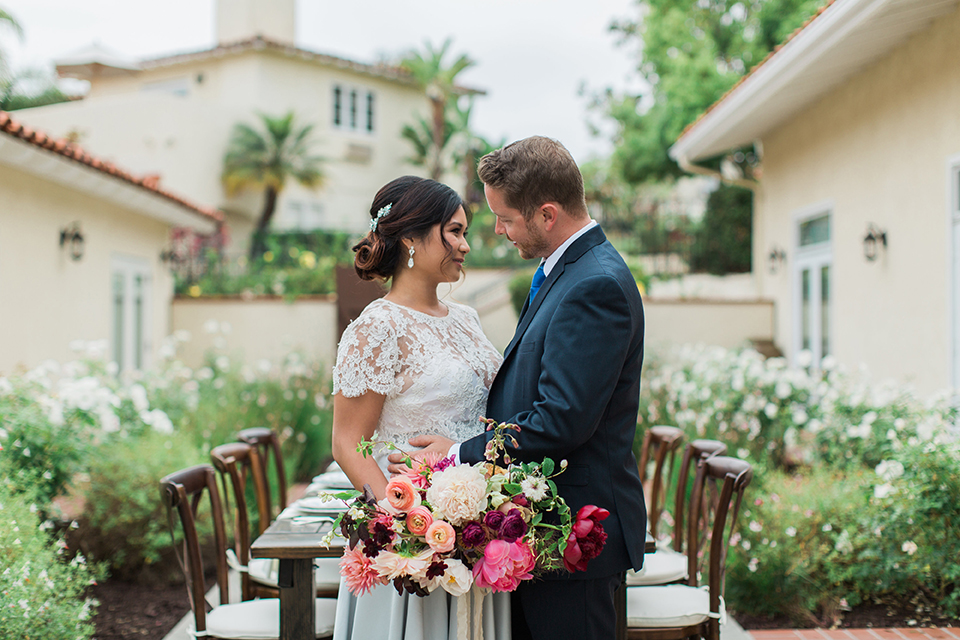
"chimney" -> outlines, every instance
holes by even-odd
[[[216,23],[218,44],[227,44],[259,36],[285,44],[293,45],[295,32],[295,0],[216,0]]]

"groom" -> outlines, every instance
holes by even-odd
[[[540,462],[544,457],[568,461],[567,469],[555,479],[559,492],[575,514],[583,505],[592,504],[611,511],[602,525],[609,536],[602,552],[584,572],[551,574],[546,580],[524,581],[512,597],[513,638],[568,638],[609,640],[615,637],[614,595],[627,568],[642,566],[645,540],[645,506],[632,445],[636,428],[645,319],[637,286],[627,266],[586,210],[582,177],[570,153],[557,141],[543,137],[530,137],[488,154],[479,162],[478,173],[485,186],[486,199],[497,220],[495,232],[510,239],[523,259],[539,259],[540,263],[517,328],[488,396],[487,418],[519,424],[518,450],[507,450],[516,460]],[[481,462],[488,433],[457,444],[433,435],[411,439],[411,445],[457,454],[463,463]]]

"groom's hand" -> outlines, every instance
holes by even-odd
[[[423,448],[410,456],[418,460],[429,453],[436,453],[440,458],[447,457],[450,447],[456,443],[452,440],[438,435],[425,435],[412,438],[408,442],[413,447]],[[388,469],[392,474],[402,473],[408,469],[407,465],[403,462],[407,455],[399,452],[393,452],[388,457],[389,462]]]

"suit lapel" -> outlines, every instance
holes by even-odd
[[[568,247],[559,261],[550,272],[531,304],[528,298],[521,312],[519,323],[513,339],[507,347],[504,353],[504,361],[508,358],[518,344],[533,318],[552,288],[564,271],[566,264],[573,263],[589,250],[606,240],[605,235],[598,225],[587,232]]]

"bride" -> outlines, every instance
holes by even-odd
[[[378,499],[385,498],[387,451],[381,450],[375,458],[364,458],[356,449],[361,439],[389,442],[409,451],[408,439],[417,435],[438,434],[459,442],[481,433],[483,426],[477,419],[485,412],[487,395],[502,358],[483,333],[474,309],[437,298],[438,284],[459,281],[467,252],[467,221],[460,197],[451,188],[431,180],[406,175],[387,184],[377,193],[371,208],[370,233],[354,247],[356,272],[364,279],[393,279],[388,295],[371,303],[345,331],[340,341],[334,374],[333,455],[356,489],[368,484]],[[429,640],[458,637],[457,606],[465,606],[470,594],[455,599],[440,588],[425,597],[397,593],[392,584],[378,586],[364,596],[354,597],[341,580],[333,640]],[[492,594],[483,599],[483,635],[488,640],[509,639],[509,594]]]

